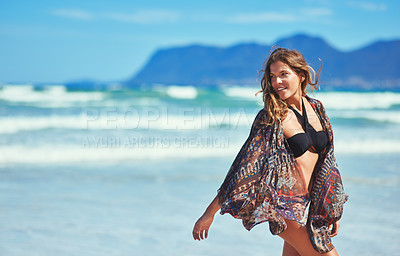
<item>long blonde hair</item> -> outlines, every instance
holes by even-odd
[[[298,75],[304,77],[304,81],[301,84],[302,96],[306,96],[306,88],[309,83],[314,91],[318,89],[317,85],[322,66],[322,61],[316,75],[312,67],[307,64],[302,54],[296,50],[290,50],[283,48],[276,48],[270,54],[268,59],[264,64],[263,72],[264,72],[261,82],[261,91],[263,94],[264,109],[266,110],[266,116],[263,121],[268,125],[277,122],[279,122],[286,117],[288,110],[286,101],[281,99],[272,87],[270,75],[270,68],[271,64],[280,61],[287,65]]]

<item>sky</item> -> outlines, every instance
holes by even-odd
[[[378,40],[391,40],[400,39],[400,1],[394,0],[289,0],[285,1],[253,0],[246,1],[240,0],[203,0],[199,1],[185,0],[115,0],[111,1],[93,0],[37,0],[33,1],[21,0],[0,0],[0,83],[33,83],[37,82],[58,83],[87,79],[105,82],[122,81],[131,78],[144,66],[155,51],[161,48],[198,44],[225,47],[240,43],[253,42],[269,45],[279,39],[301,33],[321,37],[334,47],[343,51],[350,51],[367,45]]]

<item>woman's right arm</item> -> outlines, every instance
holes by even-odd
[[[218,195],[217,195],[207,208],[205,212],[203,214],[197,221],[194,226],[192,234],[194,239],[199,241],[208,237],[208,231],[213,221],[215,213],[220,209],[219,200]]]
[[[207,238],[209,229],[213,221],[215,213],[222,207],[219,205],[220,197],[221,196],[226,194],[231,195],[226,190],[229,185],[232,178],[238,170],[241,170],[243,166],[247,171],[249,162],[255,162],[255,158],[259,160],[260,155],[264,154],[263,147],[259,145],[265,145],[265,130],[266,126],[259,121],[263,120],[265,114],[265,110],[263,109],[258,112],[258,113],[254,121],[248,138],[240,150],[227,174],[225,179],[222,185],[218,191],[218,195],[214,199],[207,208],[203,215],[199,218],[194,227],[192,232],[194,240],[201,240]],[[221,201],[226,201],[226,198],[221,198]],[[235,188],[235,186],[230,186],[230,189]]]

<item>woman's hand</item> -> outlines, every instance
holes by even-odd
[[[336,222],[330,226],[331,230],[331,234],[330,237],[333,237],[337,235],[338,233],[339,228],[340,226],[340,222],[338,221]]]
[[[220,209],[218,194],[210,204],[207,208],[203,215],[201,216],[195,224],[192,234],[194,239],[199,241],[208,237],[208,231],[213,221],[215,213]]]
[[[194,239],[199,241],[208,237],[208,231],[212,223],[214,218],[214,214],[211,214],[207,212],[205,212],[198,220],[195,224],[192,234]]]

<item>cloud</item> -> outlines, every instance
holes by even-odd
[[[227,22],[232,23],[240,23],[244,24],[255,23],[278,22],[292,22],[296,20],[296,16],[292,14],[275,12],[262,12],[258,13],[254,13],[238,14],[234,16],[227,18]]]
[[[111,12],[96,13],[78,9],[56,9],[51,11],[50,14],[59,17],[80,20],[103,20],[116,22],[138,24],[145,25],[154,24],[175,23],[181,21],[185,18],[188,22],[218,22],[238,24],[252,24],[275,23],[280,23],[311,22],[316,21],[320,22],[322,18],[332,16],[333,12],[331,9],[325,8],[317,8],[301,8],[295,12],[296,11],[276,12],[264,12],[242,13],[227,15],[221,15],[215,16],[211,14],[207,15],[202,14],[200,18],[194,15],[184,17],[180,12],[174,10],[152,9],[144,9],[133,12]]]
[[[76,9],[57,9],[50,11],[50,15],[66,18],[80,20],[108,20],[121,22],[125,23],[148,24],[171,23],[178,21],[180,19],[180,15],[177,11],[163,10],[141,10],[131,13],[114,12],[102,13],[92,13],[84,10]]]
[[[360,2],[350,1],[352,2],[348,2],[347,5],[353,7],[363,10],[368,11],[385,11],[387,10],[387,6],[385,4],[381,3],[382,4],[367,2]]]
[[[321,17],[325,17],[333,15],[333,10],[326,8],[303,8],[296,12],[270,12],[248,13],[244,13],[225,18],[225,21],[229,23],[251,24],[254,23],[269,23],[273,22],[282,23],[291,23],[305,21],[313,21],[317,17],[319,22]]]
[[[90,20],[94,19],[94,15],[91,13],[83,10],[75,9],[55,9],[50,12],[52,15],[60,17],[73,19],[82,20]]]
[[[109,13],[104,16],[107,18],[116,21],[132,23],[143,24],[153,24],[162,23],[166,22],[171,23],[178,21],[180,19],[180,15],[178,12],[166,10],[141,10],[134,13]]]

